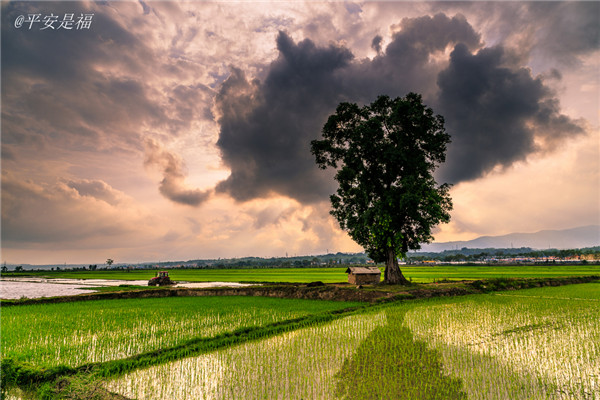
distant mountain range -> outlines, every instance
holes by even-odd
[[[529,247],[533,249],[546,249],[550,248],[559,249],[571,249],[600,246],[600,225],[590,225],[571,229],[559,230],[545,230],[533,233],[515,233],[499,236],[484,236],[468,241],[458,241],[426,244],[422,245],[421,251],[428,252],[440,252],[446,250],[451,250],[464,248],[512,248]]]

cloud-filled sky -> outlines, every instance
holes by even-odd
[[[53,2],[2,1],[1,73],[2,213],[2,260],[11,263],[101,263],[112,257],[117,263],[204,258],[322,254],[326,251],[361,251],[329,215],[329,196],[336,188],[332,172],[319,170],[310,151],[310,141],[318,138],[325,120],[343,100],[367,105],[382,93],[396,98],[411,91],[421,93],[426,104],[443,116],[452,139],[445,162],[436,173],[437,181],[451,183],[454,206],[451,222],[434,230],[436,241],[468,240],[479,236],[567,228],[600,223],[600,3],[596,2],[187,2],[139,1]]]

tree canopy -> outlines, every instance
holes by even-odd
[[[431,108],[424,106],[420,94],[410,93],[403,98],[392,99],[387,96],[380,96],[372,104],[361,107],[352,103],[341,103],[327,121],[322,130],[322,139],[311,141],[311,151],[321,169],[331,167],[337,170],[335,178],[339,185],[336,194],[331,195],[332,214],[355,241],[365,248],[370,257],[377,262],[386,262],[385,283],[406,283],[398,265],[398,257],[403,258],[409,250],[421,249],[419,244],[429,242],[433,239],[431,230],[436,224],[449,221],[452,207],[448,184],[438,185],[433,176],[435,169],[445,161],[446,147],[451,137],[445,132],[443,116],[434,114]]]

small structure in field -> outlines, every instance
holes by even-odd
[[[171,285],[175,283],[169,278],[168,271],[159,271],[155,277],[150,279],[148,282],[148,286],[162,286]]]
[[[352,284],[358,285],[369,284],[379,284],[381,277],[381,272],[378,267],[350,267],[345,271],[348,275],[348,282]]]

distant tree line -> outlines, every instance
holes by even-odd
[[[208,269],[248,268],[287,268],[330,267],[338,266],[341,264],[366,264],[369,258],[364,253],[356,254],[341,253],[339,252],[335,254],[331,254],[315,256],[291,257],[269,258],[270,259],[252,257],[237,259],[201,260],[188,261],[188,265],[192,262],[197,268]]]
[[[554,257],[562,259],[571,258],[583,255],[593,255],[600,256],[600,246],[575,249],[559,249],[536,250],[527,247],[498,249],[493,248],[481,249],[473,249],[463,248],[459,250],[446,250],[438,253],[430,252],[422,252],[409,254],[407,258],[408,262],[416,262],[428,260],[433,260],[445,262],[462,261],[468,262],[471,261],[483,261],[490,258],[507,258],[522,257],[535,258]]]
[[[172,268],[193,269],[236,269],[281,268],[306,268],[317,267],[321,268],[336,267],[347,265],[367,265],[370,260],[365,253],[339,253],[311,256],[268,258],[253,257],[222,259],[197,260],[164,262],[152,264],[147,263],[126,265],[113,265],[109,267],[100,267],[95,264],[87,266],[58,266],[50,268],[30,268],[26,270],[21,266],[9,267],[5,264],[1,268],[1,273],[16,272],[80,271],[112,270],[129,271],[136,269]],[[595,256],[596,260],[600,259],[600,246],[584,248],[560,250],[556,249],[540,250],[534,250],[527,247],[498,249],[494,248],[478,249],[465,248],[438,252],[427,252],[409,253],[406,258],[408,264],[432,260],[443,262],[480,262],[492,258],[499,258],[528,257],[532,258],[553,257],[563,259],[590,255]]]

